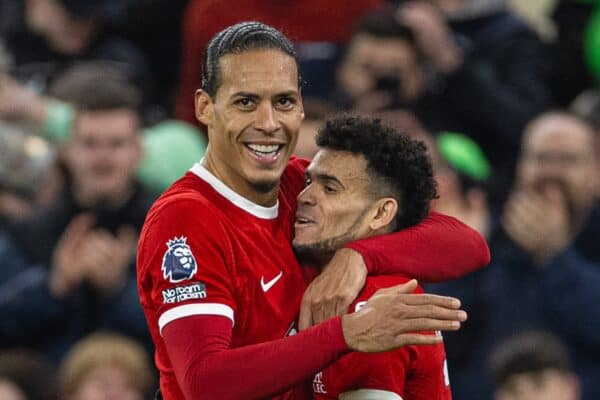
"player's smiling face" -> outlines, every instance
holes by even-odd
[[[259,198],[261,194],[276,193],[281,175],[295,147],[301,122],[304,116],[298,84],[298,72],[295,60],[281,51],[268,49],[259,49],[223,56],[220,60],[220,85],[214,99],[206,99],[209,109],[206,120],[199,118],[209,127],[209,149],[206,156],[214,160],[217,171],[211,171],[238,193],[256,202],[256,192]],[[199,94],[199,101],[207,94]]]
[[[300,256],[319,259],[321,255],[331,253],[350,241],[368,236],[371,232],[369,226],[372,210],[373,201],[369,191],[369,177],[367,173],[367,162],[363,156],[341,151],[322,149],[316,155],[307,170],[307,185],[298,198],[298,207],[295,224],[295,236],[293,244]]]

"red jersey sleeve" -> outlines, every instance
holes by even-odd
[[[140,295],[143,305],[156,311],[158,327],[161,333],[165,326],[175,320],[194,315],[218,315],[228,318],[233,324],[236,307],[236,303],[232,294],[234,282],[232,278],[235,267],[227,234],[218,220],[216,210],[195,200],[181,199],[164,203],[161,208],[151,213],[142,233],[138,249],[138,265],[140,276],[141,291]]]
[[[490,260],[490,253],[486,242],[478,232],[453,217],[433,212],[419,224],[392,234],[379,236],[350,243],[346,246],[360,252],[364,259],[370,274],[398,274],[413,277],[423,282],[439,282],[457,278],[472,272],[488,264]]]
[[[195,316],[177,321],[165,327],[164,339],[178,380],[186,399],[225,400],[262,398],[274,395],[303,382],[313,373],[331,363],[348,349],[343,337],[340,317],[334,318],[303,331],[298,334],[274,341],[230,349],[231,327],[223,317]]]

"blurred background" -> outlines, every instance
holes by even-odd
[[[314,133],[328,116],[343,110],[373,115],[428,144],[441,194],[432,208],[457,217],[482,233],[489,241],[493,260],[488,268],[456,281],[428,286],[429,291],[460,297],[470,317],[459,333],[444,335],[454,399],[537,400],[600,400],[600,1],[594,0],[236,0],[235,7],[223,0],[0,0],[0,400],[132,400],[151,399],[158,383],[152,361],[152,345],[138,300],[135,278],[135,246],[146,212],[158,194],[202,157],[208,141],[194,117],[193,94],[200,85],[203,49],[213,35],[227,26],[245,20],[258,20],[280,29],[295,42],[299,54],[306,116],[296,153],[309,159],[315,154]]]

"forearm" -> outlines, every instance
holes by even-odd
[[[400,274],[415,278],[425,282],[438,282],[457,278],[472,272],[489,263],[490,255],[486,242],[479,233],[456,219],[442,214],[432,212],[427,218],[417,225],[389,235],[384,235],[351,243],[346,246],[359,252],[363,257],[370,274]]]
[[[297,385],[328,365],[348,350],[343,337],[340,318],[333,319],[306,330],[296,335],[275,341],[231,349],[231,321],[222,317],[203,316],[186,318],[167,325],[163,330],[163,335],[177,379],[187,399],[251,399],[271,396]]]

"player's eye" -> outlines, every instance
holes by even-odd
[[[287,110],[292,108],[296,103],[296,101],[294,98],[287,96],[283,96],[277,99],[277,107],[281,109]]]
[[[334,187],[330,185],[325,185],[324,188],[325,193],[332,194],[337,192],[337,189]]]
[[[243,109],[252,109],[254,106],[254,100],[250,98],[245,97],[239,99],[234,102],[237,106]]]
[[[311,184],[312,180],[308,177],[309,176],[305,177],[304,187],[306,187]]]

